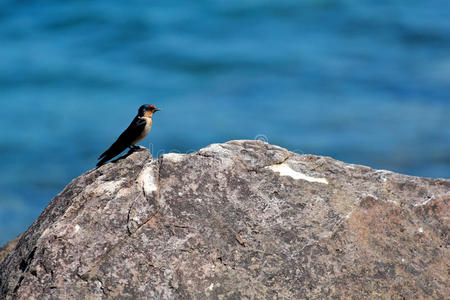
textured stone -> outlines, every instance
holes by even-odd
[[[0,262],[2,262],[5,258],[16,246],[20,238],[20,234],[19,236],[12,240],[11,240],[2,246],[0,248]]]
[[[449,253],[448,246],[450,180],[412,177],[341,162],[325,157],[298,154],[258,141],[234,141],[223,144],[215,144],[190,155],[168,154],[152,160],[146,150],[140,150],[123,159],[88,172],[73,181],[55,197],[37,220],[20,238],[16,247],[0,265],[0,299],[18,299],[318,299],[329,298],[414,299],[429,298],[442,299],[449,295],[448,276]]]

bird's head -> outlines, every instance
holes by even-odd
[[[140,107],[138,111],[138,116],[143,117],[152,117],[153,113],[160,110],[153,105],[151,105],[145,104]]]

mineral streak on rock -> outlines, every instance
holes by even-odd
[[[125,158],[90,171],[75,179],[53,199],[41,215],[21,237],[12,251],[14,243],[0,250],[2,256],[8,255],[0,265],[0,299],[326,299],[445,299],[450,293],[448,282],[449,252],[448,248],[450,180],[417,178],[345,163],[325,157],[295,154],[282,148],[258,141],[233,141],[223,144],[215,144],[189,155],[167,154],[152,160],[147,150],[137,151]]]
[[[271,166],[265,167],[267,168],[279,173],[280,173],[281,176],[289,176],[295,179],[299,179],[304,180],[311,182],[316,182],[326,184],[328,184],[328,181],[324,178],[318,178],[307,176],[299,172],[294,171],[287,163],[281,163],[283,164],[279,164]]]

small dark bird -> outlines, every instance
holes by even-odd
[[[101,160],[97,163],[97,167],[102,166],[106,162],[119,154],[124,151],[127,147],[131,149],[138,148],[134,145],[146,137],[150,131],[152,126],[152,117],[155,112],[160,110],[153,105],[146,104],[141,106],[138,111],[137,115],[128,127],[109,148],[104,153],[100,155],[98,159]]]

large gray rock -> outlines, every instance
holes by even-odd
[[[428,298],[443,299],[450,295],[448,280],[449,251],[448,246],[450,180],[417,178],[345,163],[325,157],[295,154],[279,147],[256,141],[234,141],[223,144],[215,144],[189,155],[169,154],[152,160],[147,150],[140,150],[119,161],[88,172],[73,181],[54,198],[34,224],[22,235],[15,248],[0,265],[0,299],[321,299],[326,298],[417,299]]]

